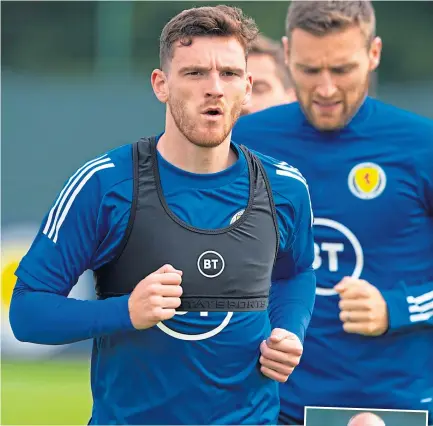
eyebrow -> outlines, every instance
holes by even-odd
[[[203,72],[205,71],[209,71],[209,68],[200,66],[186,66],[181,68],[180,67],[179,73],[184,73],[194,71],[199,71]]]
[[[270,86],[268,82],[264,79],[257,79],[253,81],[253,86],[262,85]]]
[[[347,62],[349,63],[344,63],[336,65],[330,66],[327,68],[332,69],[351,69],[355,68],[358,64],[354,62]],[[296,63],[295,65],[297,68],[306,69],[321,70],[324,68],[319,66],[314,66],[300,63]]]
[[[206,72],[211,70],[212,69],[208,67],[198,66],[184,66],[186,67],[182,67],[179,71],[181,74],[189,72]],[[228,66],[226,66],[218,68],[219,71],[224,72],[231,72],[235,73],[242,74],[246,71],[245,70],[241,68]]]

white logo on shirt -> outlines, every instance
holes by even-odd
[[[313,264],[313,268],[316,270],[323,267],[327,267],[330,272],[339,272],[339,253],[344,253],[348,248],[342,243],[333,239],[335,241],[315,241],[314,245],[315,253],[315,258]],[[355,255],[355,262],[353,271],[349,274],[354,278],[360,278],[364,264],[364,257],[362,247],[359,241],[350,229],[340,223],[330,219],[322,218],[314,218],[314,227],[324,227],[333,229],[341,234],[348,240]],[[338,293],[332,288],[327,288],[316,286],[316,294],[323,296],[332,296]],[[328,262],[325,264],[325,257],[322,253],[327,253]],[[338,277],[338,281],[343,277]]]
[[[220,324],[216,327],[208,331],[203,333],[193,334],[187,334],[176,331],[168,327],[165,323],[161,322],[156,325],[159,329],[168,335],[174,338],[187,341],[196,341],[208,339],[215,336],[221,332],[229,323],[233,315],[233,312],[227,312],[226,315]],[[208,312],[200,312],[200,317],[208,317]],[[189,312],[176,312],[176,315],[185,315]],[[176,319],[176,316],[175,317],[172,319]]]
[[[230,225],[231,225],[237,221],[243,214],[245,211],[245,209],[242,209],[233,216],[230,221]]]
[[[197,267],[200,273],[204,276],[208,278],[214,278],[220,275],[224,270],[225,266],[225,262],[222,256],[218,252],[214,251],[206,251],[199,256],[197,263]]]

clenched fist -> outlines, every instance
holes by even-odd
[[[260,360],[261,367],[261,371],[265,376],[282,383],[286,382],[288,378],[300,361],[301,356],[303,352],[303,348],[302,344],[297,336],[284,329],[276,328],[272,330],[271,336],[267,340],[262,342],[260,346],[261,354]]]
[[[182,271],[176,270],[172,265],[165,265],[139,282],[131,294],[128,302],[129,312],[132,324],[136,329],[141,330],[149,328],[162,321],[172,318],[175,314],[175,309],[179,307],[181,303],[182,288],[180,285],[182,281]]]
[[[387,330],[389,326],[388,311],[386,302],[378,289],[367,281],[348,277],[346,277],[333,288],[340,296],[339,309],[340,307],[340,319],[343,323],[344,330],[349,333],[355,333],[368,336],[378,336],[384,334]]]

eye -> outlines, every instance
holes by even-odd
[[[252,89],[254,94],[262,94],[267,92],[270,91],[271,87],[267,84],[263,82],[255,82],[257,83],[253,83],[253,87]]]
[[[304,68],[303,71],[305,74],[312,75],[318,74],[320,71],[320,69],[316,68]]]
[[[221,74],[224,76],[231,77],[239,75],[237,73],[230,71],[226,71]]]
[[[334,74],[342,75],[347,73],[351,70],[348,68],[333,68],[332,71]]]

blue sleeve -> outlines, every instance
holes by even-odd
[[[128,296],[103,300],[78,300],[66,297],[54,292],[36,291],[19,279],[15,287],[10,308],[10,322],[15,337],[20,341],[40,344],[53,345],[68,344],[93,338],[132,328],[128,311]]]
[[[21,261],[16,273],[18,280],[13,293],[9,314],[12,330],[18,340],[44,344],[63,344],[83,340],[132,328],[129,316],[127,296],[105,300],[82,301],[67,297],[83,272],[89,269],[94,270],[111,260],[115,249],[123,236],[129,216],[129,204],[126,199],[132,197],[132,181],[119,179],[114,162],[106,155],[87,163],[74,174],[65,185],[43,221],[42,225],[30,249]]]
[[[426,280],[425,282],[413,284],[402,281],[398,282],[392,289],[382,290],[382,294],[387,304],[389,325],[388,334],[398,332],[403,332],[415,328],[424,328],[433,326],[433,280]],[[433,219],[433,125],[431,124],[418,135],[425,141],[420,149],[419,148],[414,152],[415,170],[418,176],[418,181],[419,197],[423,205],[427,215]]]
[[[282,245],[273,273],[273,280],[270,295],[269,312],[272,328],[283,328],[297,335],[302,343],[305,338],[305,334],[311,319],[315,300],[316,282],[316,276],[312,266],[314,258],[314,245],[312,223],[313,219],[310,199],[307,185],[297,180],[296,189],[296,197],[290,197],[294,200],[279,207],[279,222]],[[283,176],[290,177],[290,174],[278,173]],[[300,179],[304,180],[301,174]]]
[[[387,290],[383,290],[382,294],[387,304],[388,309],[389,325],[387,334],[406,331],[415,328],[425,328],[433,326],[433,282],[428,282],[414,286],[401,281],[393,289]]]

